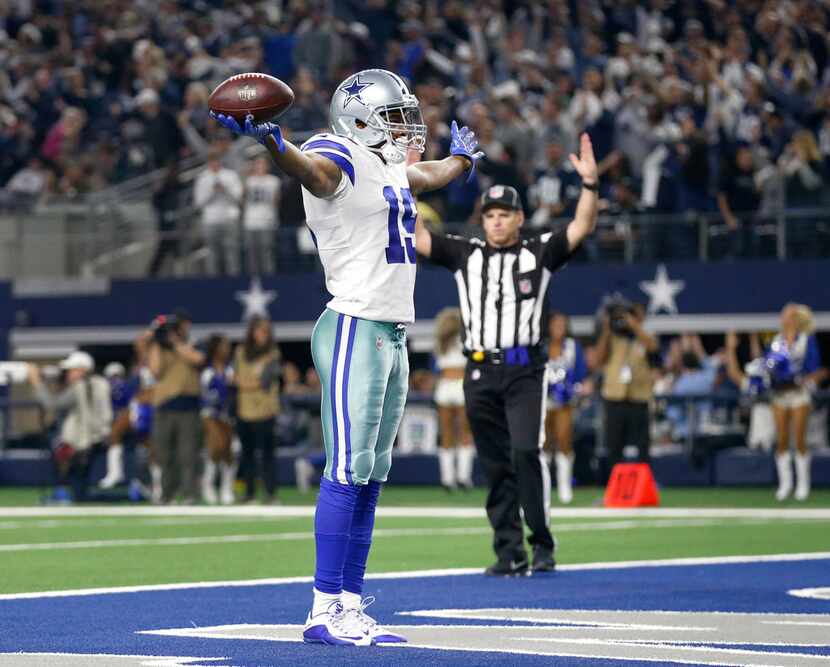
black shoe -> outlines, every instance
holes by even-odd
[[[538,573],[551,572],[555,571],[556,563],[552,552],[544,549],[538,549],[534,551],[532,566],[531,568],[533,573]]]
[[[490,576],[501,576],[505,577],[524,576],[528,574],[528,563],[526,557],[519,560],[511,560],[509,561],[499,560],[485,570],[485,575]]]

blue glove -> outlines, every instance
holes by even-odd
[[[265,122],[257,124],[253,123],[253,115],[249,114],[245,120],[244,126],[240,126],[237,120],[232,116],[221,114],[216,114],[210,110],[210,116],[216,120],[219,124],[234,133],[246,136],[253,138],[261,144],[265,145],[268,136],[273,136],[278,150],[281,153],[285,151],[285,146],[281,135],[281,131],[279,125],[269,122]]]
[[[467,182],[471,179],[473,175],[477,161],[485,156],[484,151],[475,151],[478,147],[478,141],[475,137],[475,133],[465,126],[459,129],[455,120],[453,120],[451,126],[451,137],[450,154],[464,157],[471,161],[471,165]]]

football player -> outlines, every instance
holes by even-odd
[[[334,296],[317,322],[311,340],[313,361],[321,380],[326,463],[315,516],[316,564],[313,605],[304,630],[305,642],[341,645],[407,641],[402,637],[385,630],[365,613],[366,602],[361,599],[365,568],[370,548],[377,500],[390,468],[392,447],[403,412],[408,384],[406,325],[414,320],[416,194],[438,189],[472,168],[482,156],[473,132],[452,122],[451,155],[442,160],[406,165],[409,151],[424,152],[426,133],[418,101],[400,76],[382,69],[368,69],[348,77],[336,88],[329,107],[332,132],[315,135],[299,147],[284,139],[277,123],[254,123],[250,116],[241,127],[234,118],[219,114],[216,119],[231,131],[253,137],[267,148],[277,166],[300,181],[306,217],[324,269],[327,289]]]

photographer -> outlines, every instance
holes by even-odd
[[[205,362],[204,354],[188,343],[192,320],[186,312],[180,310],[171,316],[161,316],[153,322],[153,340],[149,347],[148,366],[157,381],[154,387],[155,416],[152,437],[159,463],[162,469],[162,503],[171,503],[180,489],[185,503],[193,503],[197,500],[199,491],[198,473],[201,438],[199,369]]]
[[[109,383],[103,378],[93,374],[94,362],[90,354],[76,350],[60,363],[60,367],[65,374],[64,388],[58,393],[51,392],[43,382],[39,369],[33,365],[29,365],[29,380],[39,401],[48,410],[56,410],[60,419],[59,437],[54,453],[58,469],[60,485],[71,484],[73,501],[83,501],[87,498],[88,476],[93,451],[102,446],[109,436],[112,414]]]
[[[643,328],[645,314],[643,304],[633,304],[616,295],[605,301],[602,308],[601,331],[596,347],[597,362],[603,369],[604,435],[608,458],[609,472],[622,458],[624,446],[631,444],[638,448],[638,461],[648,462],[650,441],[649,422],[649,406],[653,393],[652,365],[650,359],[658,351],[658,340]]]

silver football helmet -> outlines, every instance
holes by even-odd
[[[418,99],[411,94],[405,82],[397,75],[384,69],[367,69],[350,76],[338,86],[332,98],[330,108],[330,123],[335,134],[346,136],[379,152],[388,162],[399,163],[405,161],[408,149],[424,152],[427,129],[422,119]]]

